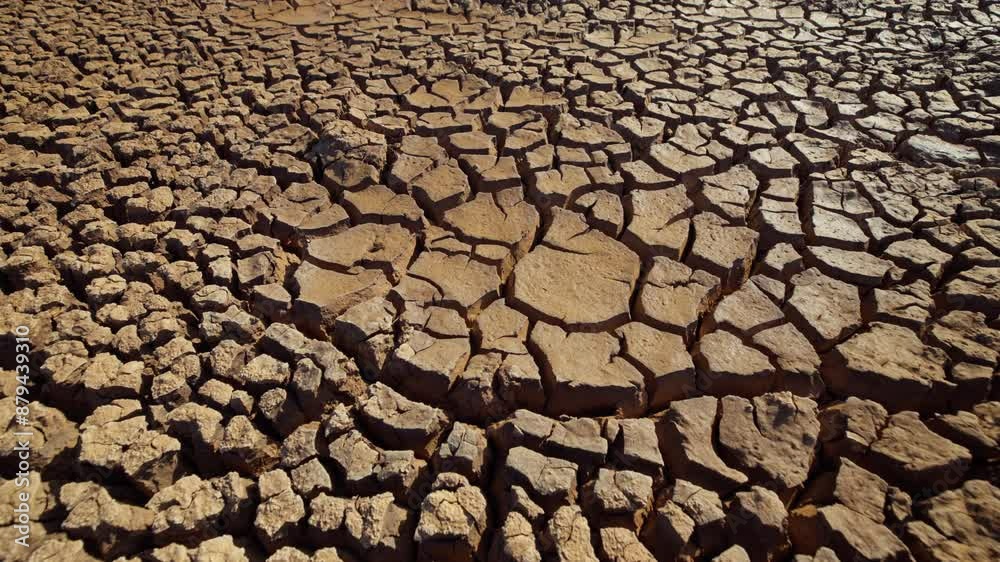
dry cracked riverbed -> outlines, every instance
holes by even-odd
[[[0,7],[0,347],[0,559],[13,562],[590,561],[983,561],[1000,559],[1000,385],[996,383],[1000,333],[1000,5],[994,1],[596,0],[541,1],[373,0],[319,2],[7,0]],[[27,333],[29,417],[19,415],[16,334]],[[30,433],[29,471],[18,476],[23,432]]]

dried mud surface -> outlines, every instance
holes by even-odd
[[[0,316],[4,332],[31,327],[31,547],[16,547],[18,486],[13,336],[4,341],[0,394],[0,558],[12,561],[231,562],[368,561],[955,561],[1000,559],[998,354],[1000,349],[1000,4],[990,1],[575,0],[490,3],[438,0],[325,2],[10,0],[0,6]]]

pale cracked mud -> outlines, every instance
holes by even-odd
[[[386,0],[315,2],[6,0],[0,7],[0,319],[4,333],[0,416],[0,559],[7,561],[235,562],[366,561],[983,561],[1000,559],[1000,389],[996,383],[1000,333],[1000,4],[990,1],[585,0],[513,2]],[[15,547],[17,513],[13,326],[31,327],[31,547]]]

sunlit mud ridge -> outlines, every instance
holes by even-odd
[[[10,0],[0,3],[0,557],[9,562],[307,562],[984,561],[1000,559],[1000,382],[1000,4],[992,1],[465,1]]]

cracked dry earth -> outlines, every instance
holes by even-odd
[[[584,0],[493,4],[437,0],[121,2],[8,0],[0,8],[0,315],[5,333],[26,324],[32,331],[30,548],[18,547],[13,338],[5,340],[0,405],[0,558],[7,561],[233,562],[370,561],[983,561],[1000,559],[1000,389],[995,385],[1000,339],[1000,3],[985,1]]]

